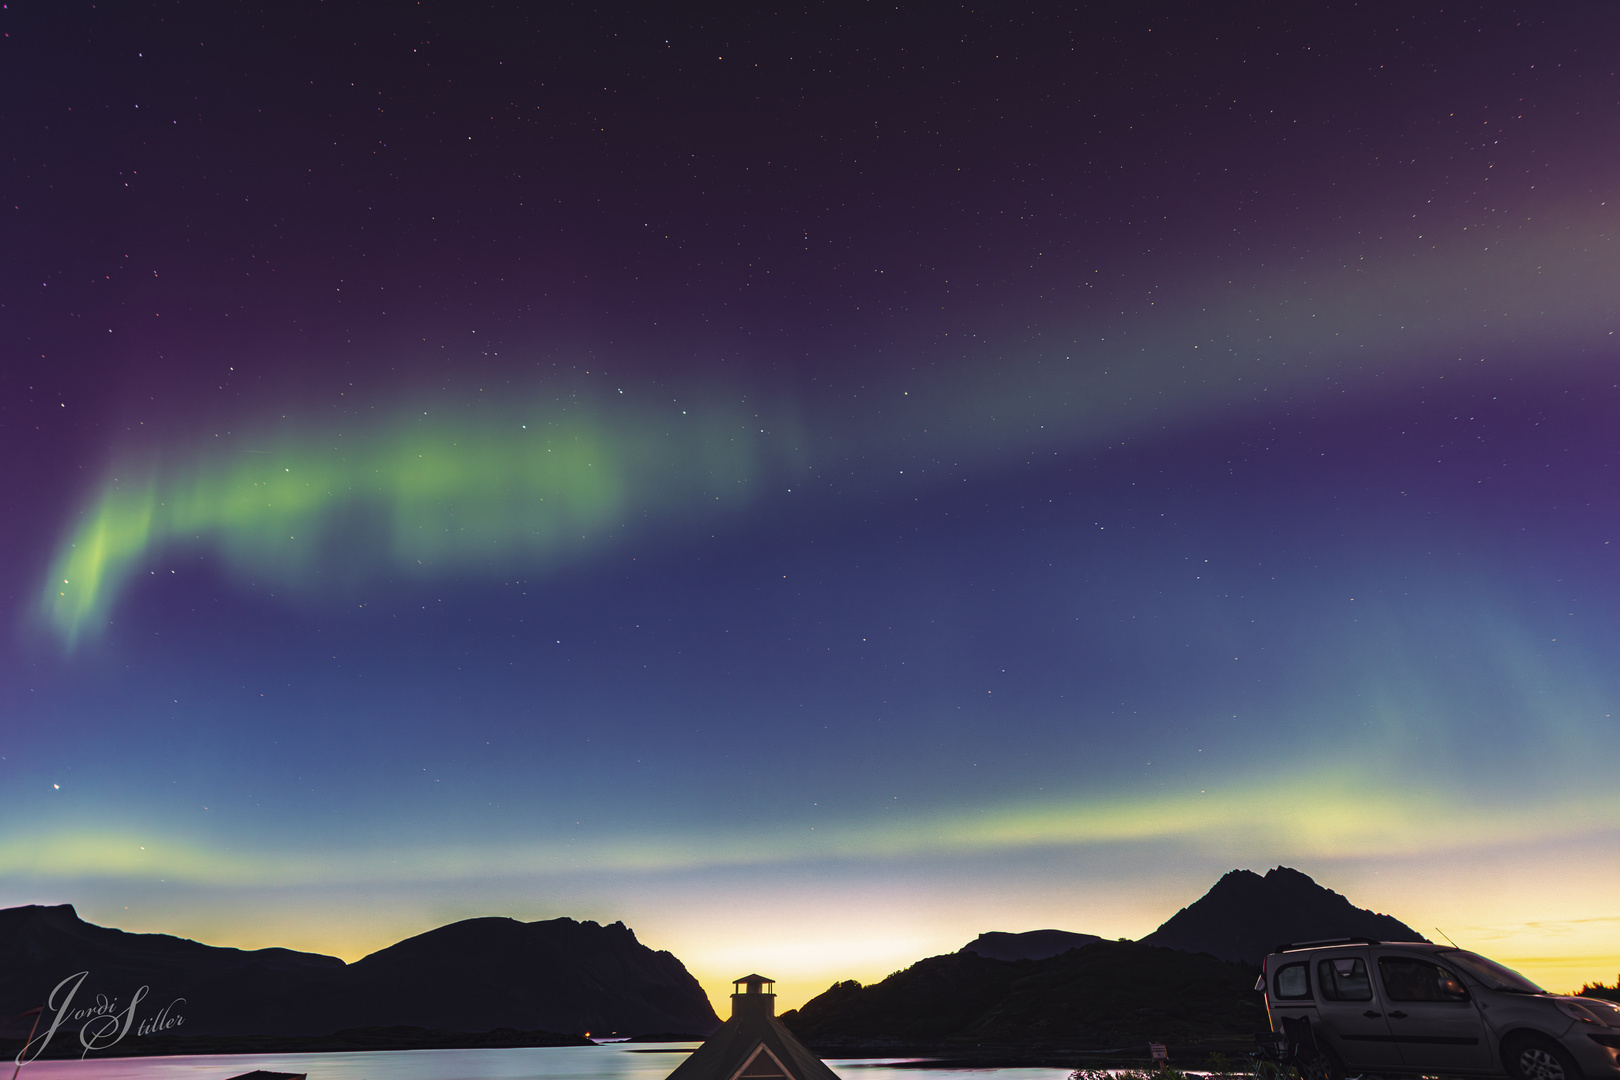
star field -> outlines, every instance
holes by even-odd
[[[1604,9],[1297,7],[1103,9],[752,8],[695,16],[662,10],[292,4],[263,12],[178,6],[0,10],[7,150],[0,168],[0,444],[5,449],[7,633],[0,654],[0,903],[73,902],[88,919],[237,946],[286,945],[353,956],[458,916],[621,918],[720,990],[737,969],[777,971],[789,1006],[839,978],[869,978],[987,931],[1053,926],[1114,937],[1144,935],[1232,866],[1296,865],[1360,904],[1447,932],[1559,989],[1614,976],[1620,939],[1599,897],[1614,889],[1617,599],[1617,74],[1596,44],[1619,27]]]

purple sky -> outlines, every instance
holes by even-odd
[[[622,919],[693,966],[717,1000],[736,973],[769,968],[790,1005],[838,978],[870,978],[998,928],[1143,935],[1234,866],[1294,865],[1351,898],[1520,966],[1561,990],[1620,969],[1615,758],[1620,184],[1615,8],[1110,5],[1057,15],[916,5],[674,12],[431,5],[9,5],[0,10],[0,434],[10,527],[0,532],[7,624],[0,646],[0,904],[73,901],[90,920],[238,945],[284,944],[354,956],[466,915]]]

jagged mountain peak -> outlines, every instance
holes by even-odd
[[[1239,868],[1226,873],[1200,899],[1182,909],[1142,941],[1147,944],[1209,954],[1225,960],[1256,964],[1279,943],[1355,936],[1386,940],[1424,940],[1421,935],[1393,917],[1354,906],[1346,897],[1315,882],[1310,876],[1290,867],[1278,866],[1262,875]]]

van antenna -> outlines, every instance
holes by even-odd
[[[1453,948],[1460,948],[1452,939],[1437,927],[1435,927],[1436,932],[1438,933],[1450,943]]]

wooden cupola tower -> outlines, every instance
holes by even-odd
[[[775,1017],[774,980],[755,974],[734,980],[731,1018],[670,1074],[667,1080],[839,1080],[836,1073],[804,1046]]]

